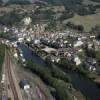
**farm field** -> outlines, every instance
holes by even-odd
[[[90,15],[83,16],[75,15],[74,17],[64,21],[64,23],[67,23],[69,21],[73,22],[75,24],[80,24],[84,26],[84,30],[87,32],[91,30],[91,28],[95,26],[96,25],[100,25],[100,13],[96,13],[98,14]]]

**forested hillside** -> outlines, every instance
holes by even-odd
[[[65,9],[70,11],[76,13],[80,15],[84,15],[95,14],[96,9],[100,8],[100,0],[2,0],[3,2],[7,2],[9,4],[10,3],[23,4],[27,4],[32,3],[38,1],[39,2],[40,1],[45,2],[49,5],[64,5],[65,8],[67,8]],[[83,3],[83,1],[85,1],[89,2],[87,1],[92,2],[90,1],[94,2],[94,1],[98,3],[98,5],[96,5],[88,4],[88,5]]]
[[[98,25],[100,24],[98,20],[99,20],[100,7],[100,3],[99,0],[2,0],[2,1],[7,3],[6,6],[9,7],[9,5],[16,4],[29,4],[33,2],[34,2],[34,8],[33,5],[26,7],[27,5],[24,6],[24,9],[32,9],[29,11],[30,10],[26,10],[26,12],[23,11],[23,6],[17,7],[21,9],[17,11],[17,10],[12,11],[9,13],[5,13],[1,16],[0,17],[0,22],[1,24],[10,26],[18,24],[26,15],[31,17],[32,19],[32,24],[41,23],[39,22],[48,24],[49,27],[45,28],[48,30],[48,29],[51,30],[51,29],[56,30],[57,28],[57,30],[61,28],[61,30],[66,28],[67,27],[71,26],[71,28],[78,29],[81,27],[76,25],[83,25],[84,29],[83,27],[82,30],[85,29],[85,31],[90,31],[93,26]],[[66,23],[70,21],[73,24],[69,25]],[[37,5],[38,5],[38,8],[34,9]],[[22,14],[18,14],[21,12],[23,12]],[[34,13],[31,11],[34,10]]]

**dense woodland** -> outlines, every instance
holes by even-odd
[[[100,0],[90,0],[96,2],[100,2]]]
[[[67,10],[71,11],[80,15],[83,15],[94,14],[97,8],[100,8],[100,6],[88,5],[83,4],[83,1],[85,0],[44,0],[42,1],[47,1],[49,3],[53,5],[64,5]],[[98,3],[99,0],[97,0]],[[94,1],[96,2],[96,0]]]
[[[95,5],[90,5],[92,4],[88,5],[83,4],[83,1],[85,0],[39,0],[45,2],[51,5],[64,5],[67,10],[71,11],[80,15],[83,15],[94,14],[97,8],[100,8],[100,3],[99,6]],[[31,2],[31,0],[8,0],[7,4],[8,2],[8,4],[12,3],[19,4],[30,4]],[[92,0],[90,1],[97,2],[98,2],[99,4],[100,0]],[[6,0],[2,0],[4,1]],[[34,1],[36,0],[32,0]]]

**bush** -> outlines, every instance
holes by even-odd
[[[67,27],[77,30],[82,31],[84,31],[84,29],[83,25],[76,25],[71,22],[69,22],[66,24],[66,28]]]
[[[94,57],[96,57],[96,53],[95,50],[91,49],[86,49],[85,52],[88,57],[96,58]]]

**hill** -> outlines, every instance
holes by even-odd
[[[99,0],[1,0],[4,2],[8,4],[8,5],[17,4],[21,4],[25,5],[23,6],[22,7],[20,10],[22,9],[22,13],[23,12],[23,8],[24,7],[25,10],[26,8],[26,12],[21,15],[18,14],[19,11],[16,11],[6,14],[6,11],[4,15],[5,16],[0,16],[0,23],[6,25],[4,24],[8,25],[11,24],[11,25],[15,22],[16,25],[16,22],[20,22],[26,15],[31,17],[32,19],[32,23],[37,23],[39,22],[48,24],[49,28],[47,29],[54,29],[54,31],[57,26],[59,30],[60,29],[59,27],[65,28],[67,27],[66,24],[67,23],[64,23],[64,25],[62,25],[63,23],[61,22],[67,22],[70,21],[74,24],[84,25],[85,31],[90,31],[93,26],[98,25],[100,24],[99,18],[100,14],[97,13],[100,13],[100,4]],[[38,5],[40,7],[37,9],[33,9]],[[34,3],[35,5],[35,7],[32,6],[34,5],[33,4],[30,3]],[[31,4],[31,5],[27,6],[26,4]],[[10,10],[12,8],[8,6]],[[34,13],[31,11],[34,10]],[[30,12],[28,9],[30,8]],[[78,26],[74,26],[75,28]],[[18,7],[16,8],[20,8],[20,7]],[[16,9],[15,5],[14,6]],[[31,6],[33,7],[29,7]],[[75,16],[76,15],[78,16]],[[57,25],[58,23],[58,26]]]
[[[33,3],[38,0],[0,0],[4,3],[9,3],[13,4],[11,3],[18,4],[24,4]]]
[[[100,8],[100,2],[97,1],[99,0],[96,0],[94,3],[94,0],[1,0],[4,2],[9,4],[10,3],[24,4],[33,3],[37,1],[40,2],[41,1],[47,3],[47,4],[52,6],[59,5],[63,5],[66,9],[70,11],[78,14],[81,15],[95,14],[96,9]],[[83,2],[88,2],[88,4],[86,3]],[[95,2],[95,6],[94,4]]]
[[[88,32],[91,31],[91,28],[97,25],[100,25],[100,20],[99,22],[100,18],[100,13],[91,15],[82,16],[76,15],[72,18],[71,18],[63,22],[66,23],[69,21],[77,25],[83,25],[84,27],[84,31]]]

